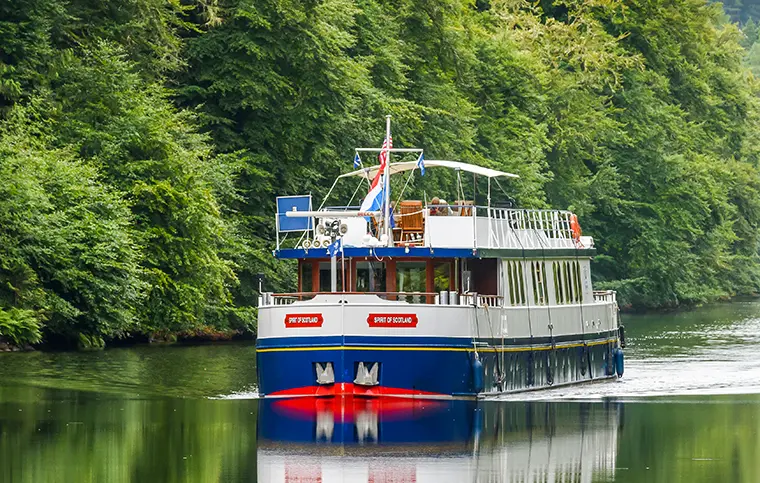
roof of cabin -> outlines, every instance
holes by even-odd
[[[501,177],[519,178],[519,176],[514,174],[504,172],[484,167],[456,161],[438,160],[424,160],[425,168],[438,167],[444,167],[461,170],[490,178]],[[339,178],[358,176],[375,177],[380,165],[376,165],[340,175]],[[391,163],[390,168],[391,175],[398,173],[415,169],[417,166],[417,161],[403,162]]]
[[[596,249],[592,248],[538,249],[482,249],[448,248],[408,247],[345,247],[343,257],[365,257],[418,258],[513,258],[517,259],[526,258],[541,258],[548,257],[552,258],[573,257],[593,257],[596,253]],[[281,259],[322,259],[330,257],[328,250],[324,248],[315,248],[309,249],[295,248],[293,249],[281,249],[273,252],[275,257]]]

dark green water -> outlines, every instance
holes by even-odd
[[[264,403],[255,399],[254,345],[240,344],[193,347],[142,347],[91,353],[50,353],[0,354],[0,482],[242,481],[315,483],[320,482],[458,482],[462,481],[547,482],[559,481],[674,482],[759,482],[760,473],[760,301],[748,301],[707,307],[691,312],[625,318],[629,342],[624,380],[481,403],[370,403],[354,400],[344,405]]]

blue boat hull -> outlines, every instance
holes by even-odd
[[[259,340],[257,351],[259,391],[264,397],[335,396],[350,395],[372,397],[471,398],[487,394],[521,391],[608,378],[615,375],[613,352],[617,339],[611,335],[603,339],[521,344],[519,340],[504,346],[497,340],[479,340],[475,349],[471,340],[455,338],[339,337],[268,338]],[[377,382],[369,385],[355,383],[360,362],[368,367],[378,363]],[[334,374],[334,382],[319,384],[317,380],[317,363],[323,367],[331,362]]]

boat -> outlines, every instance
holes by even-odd
[[[496,198],[508,196],[501,181],[518,182],[518,176],[478,165],[448,160],[425,159],[422,148],[392,148],[389,116],[382,148],[356,148],[354,170],[340,174],[320,206],[314,210],[311,195],[277,196],[275,258],[298,261],[298,289],[284,294],[260,291],[256,356],[260,397],[405,397],[430,399],[468,399],[623,377],[623,334],[615,291],[595,291],[592,286],[591,260],[596,253],[593,237],[583,236],[577,216],[566,210],[529,209],[505,205]],[[391,176],[409,177],[427,170],[448,170],[457,179],[457,194],[450,204],[435,196],[429,200],[404,199],[404,188],[395,203],[391,195]],[[356,181],[355,197],[344,206],[327,206],[326,203],[338,182]],[[379,165],[364,166],[359,155],[379,153]],[[479,180],[486,197],[477,205],[474,193]],[[358,192],[368,192],[360,207],[351,205]],[[469,198],[462,179],[474,181]],[[506,193],[491,197],[494,183]]]

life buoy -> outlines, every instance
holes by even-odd
[[[577,215],[571,213],[570,218],[570,228],[572,232],[572,236],[575,241],[579,242],[581,237],[582,231],[578,221]]]

